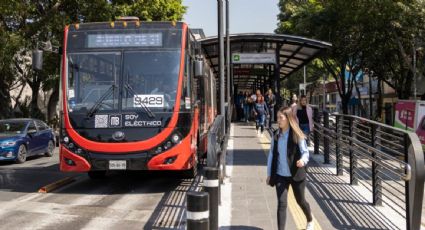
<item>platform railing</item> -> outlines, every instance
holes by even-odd
[[[420,229],[425,175],[424,162],[424,154],[418,136],[414,133],[383,124],[378,122],[355,116],[322,112],[314,108],[314,129],[312,133],[314,142],[314,154],[324,154],[324,164],[336,164],[336,174],[342,176],[345,172],[349,173],[351,185],[362,185],[370,190],[372,197],[372,205],[387,206],[406,219],[406,229]]]
[[[223,124],[225,121],[225,115],[218,115],[211,126],[208,134],[207,153],[207,167],[216,167],[220,168],[220,179],[224,178],[225,172],[226,146],[226,134],[223,128]]]

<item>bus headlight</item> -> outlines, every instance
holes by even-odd
[[[174,144],[176,144],[180,142],[180,136],[177,134],[173,134],[172,138],[171,139]]]
[[[68,144],[69,142],[69,137],[65,136],[63,139],[64,143]]]
[[[168,149],[172,147],[172,145],[171,141],[167,141],[164,146],[164,149]]]
[[[162,147],[160,146],[156,148],[158,149],[155,150],[156,155],[157,154],[162,152]]]

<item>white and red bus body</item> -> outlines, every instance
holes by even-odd
[[[75,24],[66,27],[64,33],[64,45],[62,54],[61,91],[61,115],[60,170],[67,172],[102,172],[115,169],[122,170],[188,170],[197,165],[198,153],[205,153],[208,130],[216,115],[215,83],[213,73],[205,61],[205,77],[194,77],[194,60],[202,57],[199,46],[185,23],[159,22],[120,21],[115,22]]]

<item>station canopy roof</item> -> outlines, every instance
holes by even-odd
[[[229,35],[230,39],[231,53],[268,53],[275,54],[278,47],[280,47],[280,78],[286,78],[322,53],[325,50],[331,47],[330,43],[320,41],[297,36],[278,34],[256,33],[242,33]],[[214,73],[218,73],[219,67],[219,61],[218,57],[219,53],[218,41],[217,36],[200,39],[199,40],[207,58],[214,69]],[[251,64],[249,68],[261,67],[265,65]],[[240,65],[244,67],[248,65]],[[249,78],[244,79],[249,81]]]

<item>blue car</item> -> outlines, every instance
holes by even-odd
[[[23,119],[12,119],[0,120],[0,161],[14,161],[17,163],[21,163],[25,162],[27,157],[30,156],[42,154],[49,157],[53,156],[55,145],[55,136],[51,128],[50,128],[43,122],[36,119],[25,118]]]

